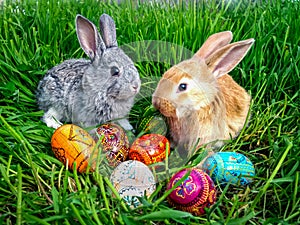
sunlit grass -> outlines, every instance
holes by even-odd
[[[180,4],[171,6],[167,4],[141,4],[125,1],[121,4],[92,1],[8,1],[1,5],[0,14],[0,141],[0,224],[197,224],[300,224],[299,184],[300,158],[299,68],[300,62],[300,2],[284,1],[197,1],[188,5]],[[85,57],[76,38],[74,21],[76,14],[80,13],[97,24],[100,15],[104,12],[112,16],[116,22],[118,44],[124,45],[141,41],[156,40],[168,42],[172,45],[181,46],[193,52],[197,50],[208,36],[218,31],[231,30],[236,41],[252,37],[257,41],[245,58],[231,74],[252,96],[251,114],[249,124],[235,140],[229,141],[221,151],[237,151],[246,155],[255,164],[256,174],[253,184],[246,188],[229,186],[224,188],[218,187],[218,202],[206,215],[199,217],[172,209],[167,203],[165,193],[166,181],[160,181],[157,185],[157,191],[148,199],[143,199],[143,205],[135,209],[130,208],[115,195],[108,178],[100,173],[88,174],[80,174],[67,170],[55,157],[51,150],[50,141],[53,131],[39,120],[43,113],[38,110],[35,99],[35,90],[39,81],[48,69],[68,58]],[[133,125],[137,128],[145,107],[151,105],[151,92],[155,87],[155,83],[178,56],[172,55],[167,62],[151,61],[136,62],[136,65],[143,80],[142,94],[132,110],[130,118]]]

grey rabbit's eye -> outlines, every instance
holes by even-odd
[[[114,66],[112,67],[111,68],[111,75],[114,76],[118,76],[120,71],[118,67]]]
[[[185,83],[181,83],[180,85],[179,83],[178,89],[180,92],[185,91],[187,88],[187,84]]]

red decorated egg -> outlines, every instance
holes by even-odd
[[[189,212],[195,215],[200,215],[205,213],[205,208],[208,208],[214,204],[216,200],[216,191],[215,186],[211,178],[203,171],[199,169],[195,168],[190,168],[188,169],[184,169],[176,173],[170,180],[167,186],[167,190],[168,190],[174,187],[180,179],[187,175],[187,177],[172,191],[168,197],[169,204],[180,210]]]
[[[137,160],[146,164],[147,165],[163,161],[164,160],[166,156],[166,151],[169,155],[170,153],[170,144],[168,140],[165,136],[158,134],[145,134],[134,141],[130,149],[128,158],[132,160]]]
[[[119,164],[121,162],[125,161],[128,155],[129,149],[129,143],[128,138],[124,130],[119,126],[115,124],[111,123],[106,123],[108,124],[104,124],[97,128],[97,132],[99,136],[99,140],[101,141],[102,150],[105,152],[110,165],[115,166]]]
[[[76,169],[80,172],[85,172],[89,164],[92,171],[94,170],[96,165],[97,151],[95,151],[96,147],[96,144],[94,140],[88,132],[78,126],[71,124],[65,124],[58,128],[54,133],[52,137],[51,142],[52,149],[55,155],[62,163],[68,165],[69,169],[73,169],[74,163],[76,163]]]

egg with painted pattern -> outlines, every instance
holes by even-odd
[[[51,143],[52,149],[55,155],[63,164],[68,165],[69,169],[73,169],[74,164],[77,171],[81,172],[85,172],[89,164],[91,172],[95,169],[96,163],[97,154],[98,150],[96,150],[96,144],[94,140],[89,133],[80,127],[73,124],[65,124],[56,129],[51,139]]]
[[[140,120],[138,123],[137,129],[137,133],[144,133],[142,134],[149,133],[154,133],[164,135],[166,135],[167,131],[167,125],[164,119],[163,118],[153,106],[154,105],[150,105],[145,108],[144,113],[140,116]]]
[[[158,134],[145,134],[135,140],[132,144],[130,148],[128,158],[132,160],[137,160],[142,162],[148,165],[163,161],[166,157],[166,152],[169,156],[170,152],[170,144],[168,140],[165,136]]]
[[[233,152],[218,152],[208,157],[204,162],[202,167],[204,171],[206,171],[212,178],[216,182],[222,185],[226,185],[228,183],[235,184],[239,184],[245,186],[251,183],[254,175],[255,177],[255,170],[253,165],[251,161],[244,155],[239,153]]]
[[[112,123],[105,123],[107,124],[103,124],[97,128],[97,133],[101,142],[101,146],[104,153],[105,153],[110,165],[112,166],[116,166],[120,163],[126,160],[128,155],[129,149],[129,141],[127,136],[124,130],[119,125]]]
[[[135,207],[141,204],[138,197],[142,197],[145,195],[149,197],[156,189],[156,184],[155,179],[151,171],[144,163],[134,160],[129,160],[119,164],[113,171],[110,177],[111,182],[120,195],[128,205]]]
[[[171,192],[167,199],[169,204],[177,209],[188,212],[198,216],[205,213],[205,208],[211,207],[216,201],[216,189],[214,183],[207,173],[197,168],[188,168],[180,171],[173,175],[167,185],[167,190],[171,190],[174,186],[179,185]],[[183,177],[185,179],[178,185],[178,183]]]

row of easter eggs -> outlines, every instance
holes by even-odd
[[[100,149],[105,153],[108,161],[111,166],[116,166],[127,159],[136,160],[140,161],[148,165],[163,161],[167,154],[170,154],[170,145],[168,139],[162,135],[158,134],[146,134],[138,138],[132,143],[130,148],[128,138],[122,128],[115,124],[109,123],[111,124],[104,124],[97,128],[97,136],[94,140],[88,132],[78,126],[71,124],[67,124],[60,127],[55,131],[52,137],[51,142],[52,149],[55,155],[61,162],[65,164],[67,163],[70,169],[72,170],[75,162],[75,168],[80,172],[85,172],[90,165],[90,170],[94,170],[99,152]],[[96,143],[99,139],[100,144],[100,148],[98,148]]]
[[[167,185],[166,191],[170,192],[167,198],[170,205],[180,210],[186,211],[198,216],[205,213],[205,209],[211,207],[216,201],[216,197],[217,191],[214,182],[224,182],[220,184],[231,183],[245,185],[250,183],[255,173],[253,165],[249,159],[242,154],[231,152],[220,152],[209,157],[204,161],[203,170],[196,168],[188,168],[180,170],[172,176]],[[121,163],[116,167],[111,175],[110,179],[113,185],[116,189],[121,197],[130,205],[135,207],[141,204],[138,197],[141,197],[145,195],[149,197],[155,190],[156,186],[155,179],[150,169],[142,162],[134,160],[130,160]]]
[[[88,167],[92,172],[96,166],[99,148],[95,142],[99,141],[105,154],[111,166],[117,166],[112,173],[110,179],[112,183],[123,199],[128,203],[134,206],[138,206],[138,197],[144,196],[144,192],[148,196],[154,192],[156,185],[153,174],[147,166],[154,163],[164,161],[166,154],[170,154],[170,144],[165,136],[157,134],[146,134],[136,139],[129,149],[129,142],[125,132],[122,128],[115,124],[104,124],[97,128],[97,135],[96,141],[82,128],[72,124],[66,124],[57,129],[52,136],[51,143],[54,154],[58,159],[72,169],[74,168],[80,172],[85,172]],[[172,190],[168,198],[169,203],[179,209],[190,212],[196,215],[204,214],[204,208],[211,206],[216,201],[216,189],[213,181],[221,183],[231,182],[235,184],[239,182],[243,185],[249,184],[254,173],[254,168],[250,160],[242,154],[231,152],[219,152],[207,158],[203,165],[203,170],[194,168],[182,170],[172,176],[168,184],[167,190]],[[176,183],[181,180],[180,184]]]

